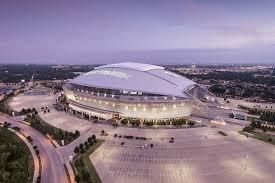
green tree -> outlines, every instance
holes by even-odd
[[[79,153],[79,147],[77,145],[74,150],[74,151],[76,154]]]
[[[75,179],[76,182],[79,183],[81,179],[79,174],[76,174]]]

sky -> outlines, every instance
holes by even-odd
[[[0,0],[0,63],[75,64],[94,64],[111,63],[127,61],[161,64],[191,64],[256,63],[275,63],[275,1],[269,0],[79,0],[49,0],[45,1],[29,0]]]

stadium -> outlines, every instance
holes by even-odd
[[[115,118],[135,118],[143,120],[159,120],[172,119],[185,117],[190,115],[193,107],[198,101],[202,102],[214,100],[210,93],[204,88],[192,81],[184,77],[173,72],[167,71],[164,67],[146,64],[127,62],[100,66],[89,72],[79,76],[69,81],[64,87],[64,93],[69,104],[70,109],[89,116],[95,116],[106,119]]]

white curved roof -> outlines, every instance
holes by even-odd
[[[139,71],[147,71],[155,69],[164,69],[164,68],[159,66],[147,64],[141,63],[127,62],[122,63],[111,64],[100,66],[94,69],[109,68],[124,68],[131,69]]]
[[[175,73],[166,70],[162,67],[153,65],[127,62],[127,63],[110,64],[98,67],[91,71],[75,78],[70,81],[70,83],[80,85],[94,87],[112,89],[132,91],[172,96],[179,97],[183,97],[188,98],[184,92],[185,90],[189,88],[195,84],[193,81]]]

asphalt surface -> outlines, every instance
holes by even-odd
[[[257,140],[245,137],[237,133],[241,126],[230,124],[216,128],[211,128],[207,127],[192,129],[145,129],[121,127],[115,128],[109,125],[91,123],[83,119],[79,119],[62,112],[56,112],[54,109],[49,113],[42,115],[44,120],[53,125],[73,131],[81,126],[81,136],[66,146],[55,149],[45,137],[37,131],[26,125],[20,124],[13,119],[9,119],[23,131],[33,137],[35,144],[37,144],[41,153],[43,165],[42,182],[48,182],[52,183],[67,182],[66,175],[63,166],[63,162],[67,161],[69,157],[74,155],[74,147],[86,141],[88,137],[94,134],[101,139],[106,139],[105,143],[90,156],[97,171],[103,182],[178,182],[222,182],[272,182],[274,173],[275,155],[274,146]],[[208,107],[201,109],[195,109],[191,117],[207,124],[212,119],[221,118],[227,121],[229,110]],[[155,140],[143,141],[134,139],[130,140],[122,138],[114,138],[112,134],[126,135],[130,135],[153,138]],[[101,130],[105,130],[110,135],[106,136],[100,136]],[[229,135],[225,137],[218,133],[221,129]],[[143,148],[150,143],[154,143],[154,148]],[[168,143],[171,137],[175,138],[175,143]],[[36,99],[33,99],[32,103],[37,104]],[[126,144],[123,146],[119,145],[122,141]],[[19,101],[23,104],[24,97]],[[30,98],[26,103],[31,104]]]
[[[42,163],[42,169],[41,182],[44,183],[67,183],[68,181],[64,168],[61,158],[59,154],[48,139],[38,131],[31,127],[25,124],[19,122],[15,119],[11,117],[5,117],[1,116],[1,120],[2,122],[6,121],[12,124],[10,125],[12,126],[16,126],[20,128],[20,132],[27,136],[31,136],[33,140],[33,144],[37,145],[40,152],[40,155]]]

